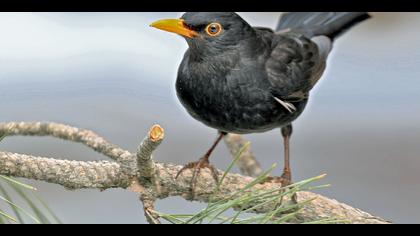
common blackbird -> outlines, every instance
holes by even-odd
[[[219,135],[213,145],[199,161],[187,164],[177,175],[188,169],[193,169],[193,177],[191,181],[192,192],[194,192],[196,179],[202,168],[209,168],[217,181],[217,171],[209,162],[209,156],[226,133],[244,134],[263,132],[280,127],[284,142],[284,170],[280,178],[283,184],[287,185],[291,183],[291,172],[289,164],[289,140],[292,133],[292,123],[303,111],[308,101],[310,91],[321,77],[325,69],[328,56],[332,48],[333,41],[346,30],[370,17],[367,12],[299,12],[282,14],[276,30],[260,27],[252,27],[235,12],[187,12],[179,19],[169,19],[156,21],[150,26],[163,30],[179,34],[185,38],[189,46],[179,67],[176,85],[177,96],[190,115],[206,125],[219,131]]]

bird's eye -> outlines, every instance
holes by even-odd
[[[222,26],[218,23],[212,23],[208,25],[207,26],[205,29],[206,33],[211,36],[216,36],[221,33],[222,29]]]

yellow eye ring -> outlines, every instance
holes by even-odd
[[[222,32],[222,28],[221,24],[217,23],[212,23],[208,25],[207,26],[205,29],[206,33],[210,36],[214,36],[213,37],[218,35]]]

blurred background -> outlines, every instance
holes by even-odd
[[[166,129],[166,139],[155,154],[156,161],[184,164],[200,157],[214,140],[216,132],[191,118],[177,100],[174,86],[177,69],[187,45],[181,37],[151,28],[149,24],[157,19],[179,17],[182,13],[173,12],[156,13],[0,13],[0,121],[54,121],[93,130],[112,142],[133,152],[152,124],[159,123]],[[420,66],[420,31],[418,27],[420,13],[372,13],[374,17],[354,28],[337,40],[324,77],[312,92],[309,106],[296,122],[291,147],[291,160],[295,182],[324,173],[329,175],[321,182],[333,185],[318,192],[397,223],[420,223],[420,171]],[[56,185],[24,180],[38,188],[38,192],[64,223],[145,223],[141,205],[136,195],[123,190],[109,190],[102,192],[95,190],[69,191]],[[80,145],[50,138],[12,137],[0,142],[0,149],[14,152],[79,160],[100,160],[106,158]],[[283,153],[280,131],[275,130],[263,134],[245,135],[252,143],[252,148],[264,168],[280,163],[274,174],[281,175]],[[157,210],[168,213],[193,213],[202,208],[203,204],[188,202],[180,198],[171,198],[157,202]],[[275,27],[281,12],[259,13],[238,13],[254,26]],[[231,161],[226,146],[220,145],[212,157],[213,164],[224,170]]]

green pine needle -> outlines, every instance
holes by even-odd
[[[282,224],[292,222],[303,207],[313,201],[312,199],[293,204],[289,202],[283,203],[283,199],[290,199],[295,194],[300,191],[305,191],[328,187],[330,185],[308,186],[308,185],[325,177],[325,174],[321,175],[287,186],[265,191],[250,190],[256,185],[264,181],[276,166],[274,165],[241,189],[231,194],[228,198],[215,201],[217,195],[224,180],[242,154],[250,144],[247,142],[235,156],[218,183],[213,194],[210,198],[209,202],[204,209],[195,214],[168,214],[159,212],[155,212],[159,217],[172,224],[191,224],[214,223],[224,224],[228,223],[233,224]],[[317,224],[326,223],[338,223],[343,221],[332,219],[320,219],[305,223],[313,223]],[[267,207],[272,205],[272,209],[263,214],[258,214],[254,213],[257,209]],[[230,210],[237,210],[232,214]]]
[[[217,186],[217,191],[219,190],[221,185],[223,182],[223,181],[227,175],[231,170],[236,163],[241,157],[244,151],[249,147],[250,143],[251,142],[247,142],[238,152],[235,156],[233,160],[225,171]]]
[[[50,221],[43,212],[34,202],[28,195],[28,194],[23,191],[23,189],[18,187],[19,186],[12,185],[11,186],[18,194],[28,205],[36,217],[30,217],[33,218],[37,223],[50,224],[52,223]]]
[[[4,133],[0,133],[0,142],[8,135]]]
[[[34,223],[40,223],[44,224],[57,223],[61,223],[59,219],[43,201],[35,193],[36,188],[32,186],[23,183],[12,178],[0,175],[0,183],[4,182],[10,189],[14,190],[15,195],[11,195],[9,191],[1,184],[0,185],[0,192],[3,196],[0,196],[0,200],[6,203],[10,208],[13,212],[13,216],[1,210],[0,211],[0,224],[9,223],[11,222],[24,224],[24,217],[28,218]],[[29,206],[29,211],[19,204],[16,204],[17,200],[21,201],[23,200],[26,205]]]
[[[29,217],[37,223],[40,223],[40,221],[35,217],[27,211],[21,207],[12,202],[1,196],[0,195],[0,200],[2,200],[7,203],[13,208],[14,208],[19,211],[21,211],[21,212]]]
[[[19,222],[24,223],[23,217],[22,216],[18,210],[10,205],[10,204],[8,205],[12,207],[11,208],[14,214],[18,220]],[[12,200],[6,189],[0,184],[0,191],[3,196],[9,201],[13,201]]]
[[[9,177],[2,175],[0,175],[0,179],[1,178],[11,183],[20,187],[21,187],[31,190],[35,191],[38,190],[34,187],[23,183],[15,180]]]
[[[5,213],[0,210],[0,216],[1,216],[0,219],[1,219],[1,217],[2,217],[6,217],[5,218],[14,222],[17,223],[17,220],[11,216]],[[5,221],[1,221],[2,223]]]

